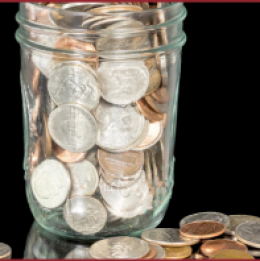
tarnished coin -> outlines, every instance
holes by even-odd
[[[164,259],[165,255],[165,251],[164,248],[159,245],[153,244],[149,244],[152,245],[153,245],[156,250],[156,254],[154,258],[152,259]]]
[[[183,259],[191,255],[192,253],[192,248],[189,246],[185,246],[181,247],[166,247],[164,248],[165,252],[165,259]]]
[[[186,224],[182,226],[180,230],[180,234],[185,237],[199,239],[205,239],[215,237],[220,235],[224,233],[225,229],[225,226],[221,223],[213,221],[194,221],[196,222]]]
[[[94,194],[98,186],[99,180],[98,172],[97,171],[94,165],[90,162],[86,160],[80,162],[67,164],[68,167],[70,171],[72,183],[72,185],[70,197],[83,196],[90,196]]]
[[[99,90],[98,88],[99,84],[96,77],[95,71],[88,65],[85,63],[72,61],[74,62],[65,62],[60,64],[53,69],[50,75],[48,83],[48,87],[49,93],[53,100],[57,105],[72,103],[80,104],[90,110],[96,107],[99,101]]]
[[[74,153],[67,150],[62,149],[61,147],[54,143],[53,144],[53,150],[54,154],[60,161],[68,163],[72,163],[80,161],[84,159],[87,153],[88,152],[80,153]]]
[[[170,98],[169,95],[169,94],[166,87],[162,86],[159,88],[150,95],[157,101],[157,102],[161,104],[168,103]]]
[[[130,145],[138,139],[141,134],[143,130],[144,124],[144,118],[137,110],[137,109],[129,105],[125,107],[114,106],[107,103],[101,102],[98,106],[95,113],[96,118],[98,123],[99,129],[97,137],[97,144],[101,147],[105,149],[112,150],[116,150],[123,149]]]
[[[231,235],[235,235],[235,230],[237,226],[243,223],[250,221],[260,221],[260,218],[255,216],[245,215],[232,215],[228,216],[230,221],[229,227],[228,225],[225,232],[225,234]]]
[[[63,209],[63,215],[65,220],[70,227],[75,231],[85,235],[89,235],[94,234],[102,230],[106,223],[107,219],[107,212],[102,203],[96,199],[88,196],[80,196],[67,200],[65,205]]]
[[[0,259],[11,259],[12,251],[12,249],[7,244],[1,243],[0,244]]]
[[[69,173],[67,169],[63,165],[63,164],[56,160],[52,159],[47,159],[35,168],[31,177],[31,183],[32,191],[35,197],[39,204],[45,208],[51,209],[56,208],[60,206],[64,203],[67,198],[70,191],[71,185],[71,181]]]
[[[242,251],[230,249],[224,249],[226,250],[221,250],[217,252],[210,256],[210,259],[254,259],[254,257],[249,254]]]
[[[158,69],[154,69],[151,75],[150,76],[149,81],[149,85],[147,90],[145,94],[145,95],[149,95],[156,91],[159,87],[161,84],[161,75]]]
[[[135,102],[142,97],[145,93],[148,87],[149,83],[149,74],[148,70],[142,61],[136,61],[134,62],[103,62],[99,68],[98,72],[100,79],[100,88],[102,97],[107,101],[113,104],[123,105],[128,104]]]
[[[149,130],[147,135],[143,141],[136,147],[133,150],[137,151],[142,150],[143,150],[147,149],[151,147],[156,143],[158,142],[158,141],[161,137],[163,130],[163,126],[162,121],[158,121],[154,122],[150,122],[149,125]]]
[[[91,246],[90,251],[91,256],[96,259],[136,259],[141,258],[148,254],[149,250],[149,246],[148,243],[140,239],[132,237],[121,236],[119,237],[114,237],[102,240],[95,243]]]
[[[149,244],[149,251],[147,255],[142,258],[143,259],[153,259],[156,255],[156,251],[155,247],[151,244]]]
[[[208,240],[204,243],[201,245],[200,250],[205,256],[210,256],[215,253],[221,250],[226,249],[233,249],[245,252],[247,252],[248,248],[242,243],[241,242],[224,239],[217,239],[215,240]]]
[[[173,247],[179,247],[184,246],[197,244],[200,240],[186,238],[180,235],[179,229],[173,228],[157,228],[153,229],[149,229],[141,233],[141,238],[150,243],[166,246]]]
[[[194,214],[184,217],[180,222],[180,227],[188,223],[193,223],[191,222],[198,221],[209,220],[219,222],[224,224],[226,228],[229,224],[229,218],[227,215],[217,212],[200,212],[195,214]]]
[[[248,245],[256,248],[260,248],[260,221],[248,221],[248,222],[238,225],[235,230],[235,236],[242,242]]]
[[[56,144],[66,150],[77,153],[82,153],[87,151],[95,145],[96,141],[97,131],[97,127],[96,122],[94,118],[90,113],[90,112],[83,107],[79,105],[73,104],[66,104],[60,106],[53,111],[50,115],[48,121],[48,126],[50,135]]]
[[[159,113],[167,113],[168,111],[168,103],[162,103],[164,104],[159,103],[150,95],[146,96],[145,95],[145,99],[146,101],[153,110]]]
[[[98,158],[100,166],[102,167],[105,173],[109,173],[110,174],[116,178],[128,179],[130,178],[131,179],[133,175],[134,175],[140,170],[144,163],[144,154],[143,152],[139,152],[131,151],[120,153],[114,153],[99,149],[98,152]]]
[[[65,259],[92,259],[91,255],[90,254],[90,248],[85,247],[81,246],[79,246],[77,247],[72,250],[66,255]]]

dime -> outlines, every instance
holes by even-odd
[[[159,88],[150,95],[157,101],[157,102],[161,104],[168,103],[170,98],[169,95],[169,94],[166,87],[162,86]]]
[[[95,72],[90,66],[85,63],[81,62],[77,62],[65,62],[60,64],[53,69],[50,75],[48,83],[48,87],[49,93],[53,100],[57,105],[72,103],[80,104],[84,106],[89,110],[90,110],[96,107],[99,101],[99,94],[98,83]]]
[[[214,221],[209,221],[205,220],[207,221],[194,221],[193,223],[189,223],[182,226],[180,230],[180,234],[185,237],[199,239],[203,239],[215,237],[220,235],[224,233],[225,229],[225,226],[221,223]]]
[[[85,196],[81,196],[70,199],[68,199],[63,209],[63,215],[65,220],[70,227],[75,231],[85,235],[89,235],[94,234],[102,230],[106,223],[107,219],[107,212],[102,203],[96,199],[91,197]]]
[[[153,259],[156,255],[156,248],[151,244],[149,244],[149,251],[147,255],[142,258],[143,259]]]
[[[254,257],[249,254],[242,251],[230,249],[224,249],[226,250],[221,250],[217,252],[210,256],[210,259],[254,259]]]
[[[155,121],[160,121],[164,119],[163,114],[158,113],[153,110],[148,104],[144,98],[142,98],[136,102],[137,107],[141,114],[150,121],[152,122]]]
[[[125,107],[114,106],[107,103],[101,102],[96,109],[95,116],[97,120],[99,127],[97,138],[97,144],[101,147],[105,149],[112,150],[118,150],[123,149],[131,144],[137,140],[140,136],[143,130],[144,126],[144,117],[140,115],[136,108],[129,105]]]
[[[72,181],[72,185],[70,197],[83,196],[90,196],[94,194],[98,186],[99,181],[99,177],[96,169],[94,165],[90,162],[86,160],[80,162],[67,164],[68,167],[70,171]]]
[[[65,104],[67,105],[62,105],[57,108],[50,114],[48,122],[48,126],[50,134],[54,142],[64,149],[77,153],[81,153],[85,152],[95,145],[97,132],[97,127],[95,119],[93,117],[86,109],[79,105],[73,104]]]
[[[99,68],[98,71],[101,83],[100,88],[102,97],[107,101],[113,104],[123,105],[128,104],[135,102],[142,97],[145,93],[148,87],[149,83],[149,74],[148,70],[142,61],[136,61],[134,62],[103,62]]]
[[[149,148],[154,145],[154,144],[158,142],[158,141],[161,137],[163,130],[163,128],[162,121],[157,121],[155,122],[150,122],[149,125],[149,130],[147,135],[143,141],[133,150],[144,150]]]
[[[62,163],[56,160],[52,159],[47,159],[35,168],[31,177],[31,183],[32,191],[36,199],[41,206],[45,208],[51,209],[56,208],[60,206],[64,203],[68,196],[71,186],[71,181],[69,173]]]
[[[154,69],[151,75],[150,76],[149,81],[149,85],[147,90],[145,94],[145,95],[149,95],[153,93],[161,84],[161,75],[158,69]]]
[[[152,245],[153,245],[156,250],[156,254],[154,258],[152,259],[164,259],[165,255],[165,251],[164,248],[158,245],[154,244],[149,244]]]
[[[95,243],[91,246],[90,251],[91,256],[96,259],[136,259],[141,258],[148,254],[149,250],[149,246],[148,243],[140,239],[131,237],[121,236],[119,237],[114,237],[102,240]]]
[[[250,221],[260,221],[260,218],[255,216],[245,215],[232,215],[228,216],[230,221],[229,227],[228,225],[225,232],[225,234],[231,235],[235,235],[235,230],[237,226],[243,223]]]
[[[113,153],[100,149],[98,151],[98,160],[100,165],[103,169],[105,172],[110,174],[116,178],[127,179],[131,179],[133,175],[134,175],[140,170],[144,163],[144,154],[143,152],[139,152],[131,151],[120,153]]]
[[[150,95],[146,96],[145,95],[145,99],[146,101],[153,110],[159,113],[167,113],[168,111],[168,103],[162,103],[164,104],[159,103]]]
[[[166,246],[173,247],[180,247],[184,246],[197,244],[200,240],[186,238],[180,235],[179,230],[180,229],[170,228],[157,228],[153,229],[149,229],[143,232],[142,231],[141,238],[144,240],[150,243]]]
[[[194,214],[184,217],[180,222],[180,227],[188,223],[193,223],[191,222],[198,221],[208,220],[219,222],[224,224],[226,228],[229,224],[229,218],[227,215],[217,212],[200,212],[195,214]]]
[[[0,244],[0,259],[11,259],[12,249],[7,244],[1,243]]]
[[[72,250],[66,255],[65,259],[92,259],[91,255],[90,254],[90,248],[85,247],[81,246],[79,246],[77,247]]]
[[[80,153],[74,153],[67,150],[62,149],[61,147],[54,143],[53,144],[53,151],[55,155],[60,161],[68,163],[72,163],[83,160],[85,157],[87,153],[88,152]]]
[[[221,250],[226,249],[233,249],[245,252],[247,252],[248,249],[247,248],[243,243],[235,241],[224,239],[217,239],[215,240],[209,240],[203,244],[202,245],[200,248],[200,251],[206,256],[210,256],[215,253]]]
[[[248,245],[256,248],[260,248],[260,221],[248,221],[248,222],[238,225],[235,230],[235,236],[242,242]]]
[[[190,246],[185,246],[181,247],[175,247],[167,248],[169,247],[164,248],[165,252],[165,259],[183,259],[191,255],[192,254],[192,250]]]

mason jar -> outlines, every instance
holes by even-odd
[[[156,227],[163,219],[172,194],[174,170],[174,146],[180,73],[181,51],[186,39],[182,27],[186,12],[183,4],[179,3],[150,5],[146,3],[134,4],[75,3],[59,4],[47,4],[22,3],[16,18],[20,26],[15,35],[21,47],[21,72],[20,76],[23,105],[24,139],[25,150],[24,163],[27,199],[34,217],[40,226],[58,235],[76,239],[93,240],[108,236],[125,235],[137,236],[145,229]]]

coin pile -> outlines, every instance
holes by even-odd
[[[154,205],[158,206],[161,202],[157,200],[160,193],[157,187],[163,187],[167,181],[165,175],[165,157],[163,136],[169,100],[169,88],[166,64],[164,55],[151,55],[147,58],[112,60],[99,61],[95,54],[96,50],[129,49],[151,46],[148,35],[134,37],[131,41],[122,38],[109,41],[99,37],[95,42],[83,41],[69,36],[57,38],[53,44],[58,49],[66,49],[74,51],[87,51],[93,54],[90,58],[76,61],[65,55],[61,57],[56,56],[42,57],[34,51],[31,58],[33,73],[33,92],[35,98],[30,127],[36,141],[30,154],[31,166],[30,184],[33,195],[40,208],[61,212],[66,223],[72,231],[85,235],[92,235],[103,230],[112,219],[130,219],[144,214],[153,209]],[[130,10],[134,11],[148,9],[151,5],[145,3],[124,5],[90,4],[83,3],[55,4],[50,3],[46,6],[57,7],[71,11],[85,11],[97,13],[106,13]],[[90,29],[106,28],[111,30],[116,29],[141,28],[145,25],[136,20],[123,18],[105,21],[103,15],[101,20],[84,20],[84,26]],[[63,26],[64,20],[53,16],[52,21],[59,27]]]
[[[11,247],[3,243],[0,243],[0,259],[11,259],[12,253],[12,249],[10,248]]]

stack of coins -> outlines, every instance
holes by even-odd
[[[169,105],[169,83],[165,55],[149,54],[146,58],[140,55],[135,59],[129,59],[125,56],[117,56],[121,59],[101,59],[96,55],[97,51],[126,50],[138,50],[154,46],[148,34],[129,38],[97,38],[94,42],[80,39],[69,35],[48,39],[35,36],[42,45],[47,41],[58,50],[68,50],[76,53],[88,52],[90,56],[74,60],[67,54],[39,55],[36,51],[31,54],[30,65],[33,69],[33,93],[34,98],[29,127],[34,138],[30,139],[28,162],[30,171],[29,175],[31,190],[38,207],[47,212],[46,215],[54,211],[63,217],[69,230],[84,235],[92,235],[105,230],[109,222],[120,219],[124,225],[125,219],[130,219],[150,213],[164,202],[170,187],[169,176],[166,176],[166,164],[164,144],[164,135]],[[111,31],[119,29],[125,31],[134,28],[143,28],[146,24],[128,17],[109,17],[101,15],[117,12],[136,12],[155,7],[154,4],[142,3],[113,4],[89,3],[70,3],[64,4],[40,3],[49,7],[63,9],[72,15],[74,11],[92,13],[91,17],[87,17],[82,23],[83,28],[94,30],[107,29]],[[67,17],[58,17],[49,12],[48,17],[54,26],[66,28]],[[46,20],[43,13],[40,19]],[[158,8],[163,7],[162,3],[157,5]],[[114,58],[108,54],[107,58]],[[173,59],[173,64],[177,61]]]

